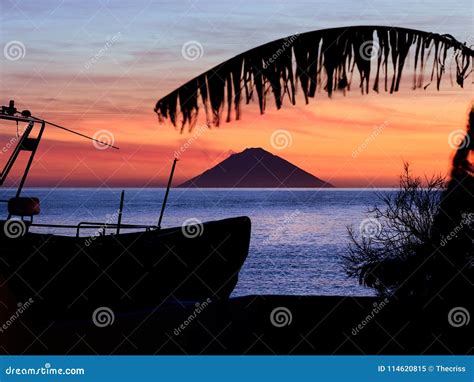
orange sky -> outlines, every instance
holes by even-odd
[[[40,146],[28,184],[47,186],[161,186],[165,184],[175,151],[189,143],[176,170],[175,184],[194,176],[217,163],[231,153],[250,147],[261,147],[340,187],[395,186],[404,161],[409,161],[416,174],[447,173],[453,149],[447,140],[451,132],[465,128],[466,114],[472,99],[471,77],[466,82],[466,90],[451,85],[446,77],[441,91],[410,91],[410,69],[405,73],[403,91],[393,95],[386,94],[362,96],[355,89],[345,97],[338,93],[331,100],[321,93],[306,106],[301,103],[276,111],[269,97],[266,115],[260,116],[255,105],[243,107],[242,119],[211,130],[198,130],[197,138],[191,133],[180,134],[169,124],[159,125],[152,110],[156,100],[193,77],[236,54],[261,44],[293,33],[348,24],[348,15],[356,16],[359,24],[396,25],[452,34],[463,42],[472,19],[463,6],[453,7],[442,2],[433,7],[408,1],[377,3],[364,6],[350,2],[340,9],[286,1],[260,2],[247,11],[236,7],[229,2],[170,3],[150,8],[147,2],[122,3],[114,7],[102,2],[68,4],[48,0],[40,4],[26,0],[20,8],[2,3],[2,44],[19,40],[26,49],[18,61],[2,58],[0,76],[1,104],[6,105],[11,98],[15,99],[19,109],[29,108],[35,115],[90,135],[102,130],[109,131],[120,150],[98,150],[86,140],[49,128]],[[194,61],[184,60],[181,50],[184,43],[198,40],[203,48],[202,57]],[[291,136],[291,145],[280,150],[271,145],[271,136],[277,130],[287,130]],[[15,126],[0,122],[0,149],[14,136]],[[5,163],[8,154],[0,150],[0,164]],[[21,172],[21,166],[17,166],[14,176]]]
[[[169,124],[159,125],[153,112],[144,113],[132,118],[115,114],[100,115],[81,120],[76,115],[57,115],[45,116],[92,136],[101,128],[111,132],[120,150],[98,150],[89,142],[49,127],[38,151],[38,156],[31,171],[30,185],[87,186],[97,185],[118,186],[159,186],[164,184],[175,152],[183,148],[175,177],[177,183],[187,179],[218,163],[232,152],[237,152],[249,147],[261,147],[338,186],[394,186],[404,161],[409,161],[416,174],[446,173],[453,150],[448,141],[449,134],[458,129],[464,129],[471,93],[452,90],[438,93],[410,92],[394,95],[375,95],[361,96],[355,92],[346,96],[336,95],[332,100],[320,95],[307,106],[290,106],[278,111],[270,107],[263,116],[259,114],[254,105],[244,109],[242,120],[222,124],[220,128],[207,129],[198,124],[193,132],[180,134]],[[281,129],[290,132],[291,145],[282,149],[272,146],[271,136],[274,131]],[[2,130],[14,129],[14,125],[2,124]],[[0,156],[6,158],[8,152]]]

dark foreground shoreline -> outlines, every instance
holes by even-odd
[[[260,355],[265,354],[317,354],[322,355],[341,354],[456,354],[461,355],[474,353],[468,325],[455,328],[448,320],[449,311],[460,304],[436,299],[428,302],[387,300],[374,297],[310,296],[256,295],[234,298],[227,301],[214,302],[210,300],[198,302],[187,302],[171,301],[158,308],[132,312],[113,312],[113,319],[102,316],[102,321],[92,320],[90,314],[79,318],[79,313],[74,313],[74,317],[67,317],[38,320],[34,315],[34,304],[26,311],[6,330],[0,334],[2,341],[0,351],[4,354],[209,354],[217,355],[234,354]]]

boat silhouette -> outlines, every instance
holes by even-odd
[[[248,254],[251,226],[249,217],[239,217],[201,223],[197,220],[182,227],[161,229],[161,223],[176,161],[174,162],[159,220],[157,226],[121,223],[124,198],[123,191],[115,222],[79,222],[75,225],[59,224],[38,224],[33,218],[40,213],[40,199],[23,195],[23,188],[37,149],[47,125],[63,129],[105,145],[109,144],[33,116],[27,110],[19,113],[11,100],[10,105],[1,109],[0,120],[28,124],[17,141],[1,174],[0,185],[3,185],[20,154],[26,153],[28,160],[14,197],[1,202],[8,203],[8,216],[0,221],[0,291],[2,295],[19,303],[31,299],[35,300],[34,317],[39,319],[69,316],[78,313],[89,316],[98,307],[105,306],[112,310],[121,309],[125,310],[156,307],[169,300],[203,301],[209,298],[215,302],[229,297],[237,282],[239,271]],[[43,228],[70,230],[70,235],[34,232]],[[91,229],[96,233],[91,236]]]

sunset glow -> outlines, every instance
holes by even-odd
[[[90,142],[58,130],[48,128],[29,178],[29,186],[164,186],[173,158],[178,151],[181,160],[176,171],[176,183],[183,181],[213,166],[233,152],[238,152],[248,147],[261,147],[340,187],[395,186],[404,161],[410,162],[416,174],[447,173],[453,149],[448,136],[455,130],[464,129],[467,112],[472,97],[470,77],[466,89],[451,86],[447,77],[440,91],[410,90],[409,75],[401,93],[361,96],[356,89],[346,96],[337,93],[331,100],[321,93],[307,105],[287,106],[278,111],[272,106],[261,116],[255,105],[244,106],[241,120],[223,124],[218,128],[208,129],[197,126],[193,132],[180,134],[168,123],[160,125],[152,109],[156,100],[194,76],[240,52],[274,39],[302,31],[348,24],[343,14],[327,18],[322,26],[315,15],[305,15],[295,6],[278,2],[277,15],[270,19],[264,33],[259,31],[257,17],[240,10],[210,2],[162,5],[162,13],[142,5],[124,4],[111,10],[104,4],[96,8],[85,4],[61,4],[48,0],[39,4],[31,2],[21,8],[2,1],[2,44],[12,41],[21,41],[26,49],[24,58],[12,61],[2,58],[0,78],[2,105],[14,98],[19,109],[29,109],[36,115],[92,136],[100,130],[109,131],[120,150],[98,150]],[[461,14],[458,7],[454,14],[445,14],[442,8],[432,10],[432,14],[426,15],[426,30],[452,34],[463,42],[469,31],[462,28],[471,24],[469,13]],[[363,15],[363,24],[380,23],[381,14],[391,15],[390,24],[410,26],[410,19],[394,20],[394,6],[384,4]],[[184,42],[198,40],[203,46],[203,56],[195,60],[184,60],[181,50]],[[291,145],[281,150],[272,146],[270,136],[279,128],[291,133]],[[0,123],[1,146],[13,138],[17,129],[13,124]],[[209,25],[195,25],[193,12],[207,15]],[[213,34],[211,29],[222,30],[225,16],[228,35]],[[272,5],[264,1],[260,7],[261,14],[268,12]],[[298,24],[291,23],[288,14],[299,14]],[[4,165],[9,150],[0,154],[0,161]],[[248,21],[247,25],[240,25],[243,19]],[[212,5],[214,12],[205,12]],[[22,170],[18,165],[16,175]]]

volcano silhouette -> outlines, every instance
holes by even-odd
[[[232,155],[223,161],[199,175],[179,185],[178,187],[185,188],[298,188],[323,188],[333,187],[330,183],[326,182],[303,170],[284,159],[269,152],[261,148],[248,148],[243,151]]]

